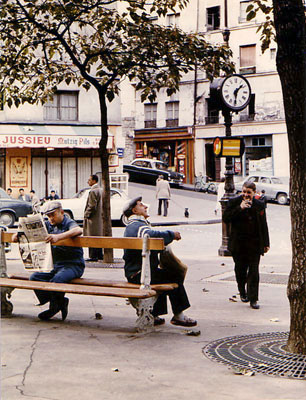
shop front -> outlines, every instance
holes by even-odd
[[[35,125],[7,125],[0,125],[0,186],[6,190],[9,186],[13,191],[13,197],[17,197],[19,188],[24,188],[27,194],[33,188],[40,199],[49,195],[51,190],[55,190],[60,198],[68,198],[72,196],[79,190],[87,186],[87,180],[89,175],[101,170],[101,165],[98,150],[100,138],[100,126],[57,126]],[[115,157],[116,153],[115,140],[117,127],[109,127],[108,150],[113,153],[112,162],[112,171],[116,172],[118,165],[118,157]]]
[[[166,162],[169,168],[170,169],[185,174],[185,183],[192,183],[194,178],[194,137],[191,129],[186,127],[187,128],[159,129],[149,130],[145,129],[139,130],[135,130],[135,137],[134,141],[136,146],[136,158],[145,157],[156,159]]]

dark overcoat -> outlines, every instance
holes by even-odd
[[[223,221],[226,223],[230,223],[230,230],[229,245],[228,247],[231,253],[238,252],[240,248],[239,243],[239,235],[243,230],[242,224],[244,223],[244,219],[240,217],[243,211],[240,206],[244,196],[239,196],[230,200],[229,201],[223,215]],[[264,203],[254,198],[253,199],[251,208],[255,211],[256,220],[258,228],[259,239],[258,243],[259,243],[258,253],[264,255],[264,248],[270,246],[268,228],[267,223]]]
[[[92,186],[92,187],[89,193],[87,201],[84,212],[84,216],[83,235],[86,236],[103,236],[102,207],[102,189],[96,184]]]

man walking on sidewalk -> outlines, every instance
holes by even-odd
[[[162,215],[161,214],[162,205],[163,203],[164,213],[163,215],[166,217],[168,212],[168,208],[169,202],[171,196],[170,191],[170,186],[168,181],[164,180],[164,176],[160,174],[158,180],[157,178],[156,187],[156,196],[158,200],[158,215]]]
[[[253,182],[246,182],[242,189],[242,195],[229,201],[225,210],[223,217],[224,223],[231,223],[231,231],[229,241],[229,246],[235,265],[235,274],[241,301],[246,302],[250,301],[250,306],[254,309],[259,309],[258,301],[259,281],[259,268],[260,256],[269,251],[269,237],[264,204],[259,200],[255,199],[256,187]]]
[[[88,197],[84,212],[84,217],[83,236],[102,236],[103,232],[102,213],[102,190],[98,184],[98,175],[89,175],[88,183],[91,188]],[[103,260],[103,250],[100,248],[89,248],[89,258],[84,261],[94,262],[99,260]]]

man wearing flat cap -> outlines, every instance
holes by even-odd
[[[150,256],[151,280],[151,284],[175,282],[178,283],[178,287],[171,291],[160,294],[153,307],[154,325],[160,325],[165,323],[165,319],[159,316],[167,313],[167,296],[168,294],[174,316],[170,321],[172,325],[189,326],[195,326],[198,322],[188,317],[182,312],[191,306],[190,305],[182,280],[172,272],[165,269],[159,268],[159,252],[152,250]],[[126,237],[142,237],[146,234],[153,238],[163,238],[166,246],[174,240],[180,240],[181,236],[179,232],[169,231],[158,231],[152,229],[148,220],[148,207],[142,203],[142,197],[140,196],[133,199],[124,207],[123,212],[128,221],[124,235]],[[125,275],[128,281],[132,283],[140,284],[142,261],[142,250],[138,250],[124,249]]]
[[[75,278],[80,278],[83,274],[85,266],[83,255],[83,251],[82,247],[51,246],[53,262],[53,269],[49,272],[35,272],[31,275],[30,280],[37,281],[62,283],[66,283]],[[48,217],[48,221],[45,222],[48,233],[46,240],[47,243],[55,244],[60,240],[76,237],[82,234],[82,230],[75,221],[67,217],[64,213],[60,201],[51,201],[46,203],[43,212]],[[49,308],[45,311],[41,312],[38,316],[41,320],[48,320],[61,311],[62,320],[66,319],[68,312],[68,307],[69,299],[65,297],[65,293],[37,290],[34,291],[39,301],[39,305],[50,303]],[[17,241],[17,236],[13,239]]]

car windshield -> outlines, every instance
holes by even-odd
[[[284,183],[280,180],[282,179],[276,178],[272,178],[272,183],[275,184],[281,184]]]

